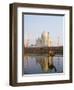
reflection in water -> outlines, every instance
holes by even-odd
[[[53,57],[49,56],[45,57],[45,56],[40,57],[42,58],[36,58],[36,62],[40,64],[41,68],[44,72],[48,72],[49,68],[50,70],[54,69],[56,73],[56,69],[54,65],[53,64]]]
[[[38,74],[41,73],[39,74],[44,73],[62,73],[63,71],[63,56],[61,55],[51,56],[46,54],[44,55],[25,55],[24,58],[24,74]]]

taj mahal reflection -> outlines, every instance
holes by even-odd
[[[48,56],[46,57],[42,56],[38,58],[37,57],[36,62],[39,63],[43,72],[48,72],[50,69],[50,71],[54,69],[55,73],[56,72],[56,68],[53,63],[53,57],[52,56]]]
[[[24,58],[24,74],[33,74],[46,73],[62,73],[63,71],[63,62],[62,58],[63,60],[62,56],[57,56],[43,55],[25,55]]]

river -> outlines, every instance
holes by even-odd
[[[23,69],[23,74],[40,74],[44,73],[42,74],[47,73],[62,73],[63,71],[63,57],[64,56],[60,55],[51,56],[47,54],[40,55],[36,55],[30,54],[31,55],[26,55],[24,56]]]

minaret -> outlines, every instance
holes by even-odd
[[[25,42],[25,47],[29,47],[29,39],[26,39]]]
[[[26,47],[29,47],[29,40],[27,38]]]
[[[26,33],[24,41],[24,45],[25,47],[29,47],[30,43],[30,33]]]

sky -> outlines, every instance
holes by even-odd
[[[52,43],[54,47],[57,43],[58,41],[58,37],[59,39],[60,45],[63,45],[63,38],[64,24],[64,16],[60,16],[59,14],[59,16],[53,15],[25,15],[24,13],[24,43],[26,38],[27,39],[28,39],[30,44],[35,44],[36,39],[41,36],[42,32],[49,32],[50,33],[50,37],[51,37],[53,43]]]

